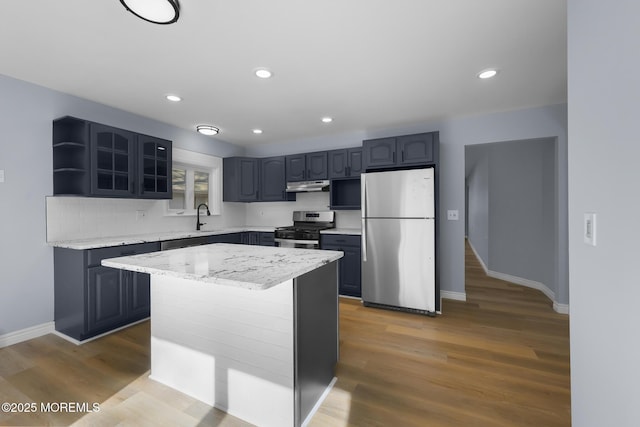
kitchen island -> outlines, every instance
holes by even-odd
[[[335,365],[338,359],[337,260],[342,257],[342,252],[224,244],[207,245],[103,260],[103,266],[151,274],[151,378],[256,425],[265,426],[302,426],[312,414],[334,382]]]

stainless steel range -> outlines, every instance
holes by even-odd
[[[283,247],[296,248],[319,249],[320,245],[320,231],[326,229],[335,228],[335,211],[293,211],[293,226],[282,227],[275,229],[275,241],[277,246]]]

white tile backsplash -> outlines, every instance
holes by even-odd
[[[165,216],[165,200],[115,199],[75,197],[46,197],[47,221],[47,241],[69,240],[173,231],[195,230],[196,216],[177,217],[173,216]],[[207,223],[202,229],[209,230],[245,225],[245,205],[238,203],[222,203],[222,215],[205,217],[201,221]],[[144,212],[144,217],[139,217],[138,211]]]
[[[119,199],[51,196],[46,198],[47,220],[47,241],[54,241],[134,235],[148,233],[195,230],[195,216],[178,217],[174,216],[165,216],[165,200]],[[213,230],[230,227],[255,226],[283,226],[292,224],[292,212],[296,210],[329,210],[329,193],[318,193],[297,193],[297,202],[235,203],[226,202],[222,204],[222,216],[203,216],[204,230]],[[336,227],[341,228],[360,228],[360,211],[336,211]],[[144,212],[144,216],[139,218],[138,211]]]

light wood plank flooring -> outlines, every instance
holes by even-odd
[[[310,426],[570,426],[570,400],[568,316],[554,313],[549,299],[537,291],[487,277],[467,247],[466,288],[468,302],[444,301],[442,315],[436,318],[363,307],[357,300],[343,299],[340,304],[341,357],[337,370],[338,382],[311,422]],[[90,402],[100,402],[100,411],[92,413],[0,413],[0,425],[159,426],[246,426],[244,422],[148,379],[149,361],[149,326],[148,321],[81,346],[74,346],[53,334],[0,349],[0,402]]]

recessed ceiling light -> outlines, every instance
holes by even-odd
[[[272,72],[269,70],[265,68],[260,68],[255,70],[255,75],[260,78],[266,79],[272,77]]]
[[[333,121],[334,120],[330,117],[323,117],[322,120],[322,122],[327,123],[329,123]]]
[[[251,131],[255,134],[261,134],[264,132],[260,129],[253,129],[253,131]]]
[[[216,127],[209,125],[198,125],[196,128],[199,133],[209,136],[215,135],[219,133],[219,129]]]
[[[179,5],[177,0],[155,0],[151,1],[147,0],[120,0],[121,3],[126,9],[128,11],[142,19],[152,23],[161,24],[170,24],[176,22],[179,17]]]
[[[178,102],[182,100],[183,99],[179,96],[171,94],[167,95],[166,94],[166,99],[173,102]]]
[[[488,79],[494,77],[498,72],[497,70],[493,69],[488,69],[481,72],[477,75],[478,78],[483,79]]]

